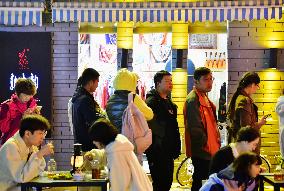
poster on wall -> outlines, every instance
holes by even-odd
[[[114,93],[113,84],[113,80],[117,72],[117,48],[116,41],[117,43],[116,34],[79,34],[79,53],[78,60],[79,58],[78,65],[78,76],[80,76],[84,70],[84,69],[89,68],[93,68],[99,72],[100,74],[99,86],[94,94],[95,99],[103,109],[105,109],[106,103],[110,96]]]
[[[133,39],[133,70],[138,74],[140,78],[138,82],[138,87],[139,93],[142,98],[145,98],[145,94],[154,87],[154,83],[153,79],[154,75],[157,71],[164,70],[171,72],[172,66],[172,52],[171,47],[172,43],[172,38],[171,33],[150,33],[148,34],[134,34]]]
[[[189,49],[217,49],[217,34],[191,34],[189,37]]]
[[[50,120],[51,118],[51,99],[52,101],[51,92],[51,33],[47,32],[0,32],[0,56],[1,60],[0,63],[1,67],[0,74],[0,82],[1,86],[0,97],[0,103],[10,98],[15,91],[15,83],[18,78],[30,78],[35,84],[37,88],[37,93],[34,97],[38,100],[37,104],[42,106],[41,114]]]

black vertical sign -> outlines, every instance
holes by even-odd
[[[41,111],[42,115],[49,119],[51,119],[51,58],[51,33],[45,32],[0,32],[0,102],[9,99],[14,92],[14,86],[17,79],[23,77],[32,79],[35,83],[37,87],[37,93],[35,97],[38,101],[38,105],[43,106]]]

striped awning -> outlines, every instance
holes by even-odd
[[[34,1],[19,1],[5,0],[1,0],[0,3],[0,25],[15,26],[13,25],[23,26],[32,25],[36,25],[41,26],[42,24],[42,13],[44,10],[44,5],[43,0],[40,0],[36,2]]]
[[[82,2],[54,2],[52,8],[52,18],[53,22],[112,22],[123,21],[146,22],[171,22],[180,21],[184,22],[207,21],[219,21],[248,20],[258,19],[256,20],[265,19],[280,19],[282,16],[282,8],[283,0],[262,0],[258,1],[251,0],[247,1],[218,1],[188,2],[177,3],[171,2],[149,2],[125,3],[91,2],[84,1]]]

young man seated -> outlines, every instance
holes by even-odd
[[[18,183],[27,182],[39,175],[39,173],[43,171],[46,165],[45,161],[43,157],[52,153],[53,153],[53,145],[49,144],[43,145],[39,151],[37,147],[42,144],[46,134],[47,130],[50,129],[50,125],[47,119],[39,115],[25,115],[22,119],[20,123],[20,128],[18,132],[12,137],[1,147],[0,152],[0,188],[5,191],[20,190]]]

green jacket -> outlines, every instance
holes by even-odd
[[[193,89],[187,96],[185,105],[187,109],[184,117],[187,122],[186,129],[189,134],[189,143],[185,144],[190,147],[191,151],[191,156],[194,157],[206,160],[210,160],[211,158],[211,154],[204,150],[205,145],[206,147],[207,141],[207,134],[203,123],[202,120],[200,112],[200,105],[199,98],[195,91]],[[214,114],[216,120],[217,118],[215,108],[213,112]]]

